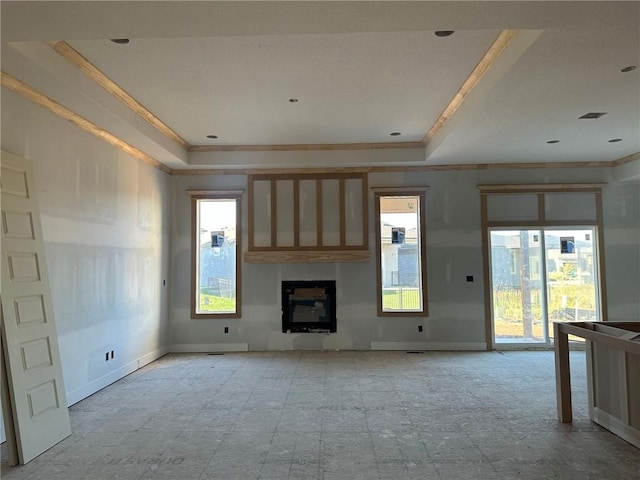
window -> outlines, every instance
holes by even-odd
[[[242,192],[200,192],[190,192],[192,196],[192,278],[191,313],[193,318],[240,317],[240,275],[239,262],[241,234],[240,221]]]
[[[520,249],[511,249],[511,272],[512,276],[517,274],[519,270],[518,263],[518,256],[520,252]]]
[[[376,246],[378,297],[378,316],[427,316],[425,241],[425,190],[408,190],[398,189],[374,188],[376,199]]]

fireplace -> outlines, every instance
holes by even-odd
[[[331,333],[336,332],[336,306],[335,302],[336,288],[336,281],[282,281],[282,332],[287,333],[293,333],[306,332],[310,333],[321,332]]]

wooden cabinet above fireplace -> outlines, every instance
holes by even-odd
[[[243,260],[248,263],[331,262],[368,261],[371,257],[368,245],[367,173],[352,173],[278,174],[262,174],[250,175],[248,181],[248,227],[249,243]]]

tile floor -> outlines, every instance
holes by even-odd
[[[14,468],[3,466],[2,479],[50,480],[163,479],[281,480],[466,479],[593,479],[640,480],[640,451],[587,420],[584,352],[571,352],[575,423],[566,426],[556,421],[553,351],[518,352],[433,352],[420,354],[400,352],[291,352],[168,355],[71,407],[72,435],[27,465]]]

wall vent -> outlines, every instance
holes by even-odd
[[[578,118],[581,119],[598,119],[603,116],[607,114],[607,112],[589,112]]]

